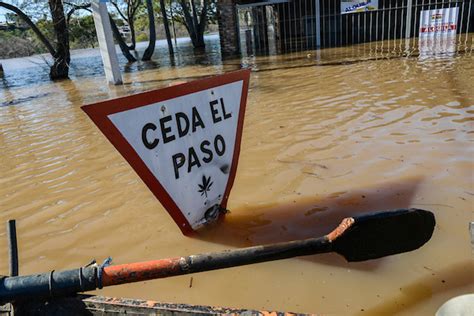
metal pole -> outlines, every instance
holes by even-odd
[[[403,209],[393,211],[372,213],[346,218],[331,232],[322,237],[229,250],[218,252],[111,266],[108,259],[100,266],[96,264],[65,271],[53,271],[46,273],[25,276],[7,277],[0,280],[0,303],[63,296],[109,286],[201,272],[227,268],[263,262],[322,253],[335,252],[341,255],[349,262],[370,260],[417,249],[430,240],[436,224],[434,214],[428,211],[419,209]]]
[[[405,36],[405,51],[406,49],[407,53],[410,48],[411,29],[412,17],[412,7],[413,3],[411,2],[414,0],[407,0],[407,8],[406,23]]]
[[[12,276],[18,276],[19,271],[18,256],[17,238],[16,233],[16,224],[15,220],[9,220],[7,223],[7,234],[8,238],[9,256],[9,275]]]
[[[107,9],[107,4],[108,0],[94,0],[91,4],[96,31],[105,72],[106,78],[109,83],[116,85],[122,84],[122,79],[118,62],[118,59],[113,39],[113,35],[110,23],[109,16]]]
[[[321,12],[320,9],[320,5],[319,1],[321,0],[315,0],[315,6],[316,12],[315,17],[316,15],[316,46],[318,49],[321,48],[321,21],[320,16]]]
[[[332,38],[331,19],[331,2],[333,1],[329,1],[327,7],[327,13],[325,16],[325,25],[327,25],[328,39],[328,47],[332,47]],[[327,22],[326,20],[327,17]]]
[[[299,1],[299,17],[300,21],[299,25],[300,25],[298,34],[299,34],[300,47],[300,51],[304,51],[303,34],[301,26],[302,14],[302,8],[301,1]]]
[[[465,37],[465,43],[467,43],[469,29],[470,23],[471,10],[472,0],[470,0],[469,3],[469,5],[467,17]],[[461,17],[461,21],[463,18],[463,14]],[[463,31],[461,30],[460,30],[461,32]],[[464,9],[464,6],[463,7]]]
[[[288,39],[288,48],[287,52],[289,51],[291,54],[292,50],[292,35],[291,28],[292,24],[291,17],[290,3],[288,2],[286,2],[286,13],[288,18],[287,19],[288,31],[287,35],[288,35],[287,41]]]
[[[287,32],[286,27],[287,23],[286,12],[285,5],[283,4],[282,3],[281,7],[283,14],[282,24],[283,26],[283,35],[284,41],[283,39],[284,47],[284,52],[285,54],[288,50],[287,45]]]

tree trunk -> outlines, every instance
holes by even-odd
[[[198,40],[202,43],[202,47],[206,46],[205,45],[204,40],[204,34],[207,24],[207,14],[208,4],[208,0],[203,0],[203,7],[201,13],[199,27],[198,35],[199,34]]]
[[[130,53],[127,45],[123,39],[119,31],[115,22],[109,13],[109,18],[113,34],[117,42],[118,43],[123,55],[125,56],[129,63],[130,62],[135,62],[136,58]]]
[[[199,24],[199,22],[197,13],[197,9],[195,4],[195,0],[191,0],[192,11],[194,24],[196,26],[200,25]]]
[[[171,20],[173,30],[175,46],[177,46],[177,40],[175,24],[173,12],[173,7],[172,5],[170,6]]]
[[[135,50],[136,46],[136,36],[135,32],[134,23],[133,17],[132,16],[129,20],[129,26],[131,34],[131,45],[128,46],[130,50]]]
[[[142,61],[146,61],[150,60],[154,52],[156,39],[155,20],[152,0],[146,0],[147,11],[149,23],[149,43],[142,57]]]
[[[198,15],[196,6],[194,0],[191,0],[192,12],[192,16],[189,7],[186,0],[180,0],[179,2],[182,8],[185,20],[185,25],[187,29],[191,39],[194,48],[201,48],[205,47],[204,37],[204,33],[207,22],[207,8],[208,0],[203,0],[203,4],[201,13],[199,14],[200,18],[200,22],[198,19]]]
[[[195,0],[191,0],[193,14],[193,18],[196,32],[195,48],[201,48],[205,47],[204,38],[205,18],[204,20],[202,20],[203,16],[202,12],[204,12],[204,17],[207,17],[207,12],[205,12],[207,2],[204,0],[203,3],[202,11],[200,15],[201,19],[201,21],[198,20],[198,16],[197,9],[195,4]],[[204,29],[201,29],[201,25],[204,25]]]
[[[165,30],[168,46],[169,50],[169,54],[172,55],[174,54],[170,31],[168,18],[166,12],[166,5],[164,0],[160,0],[161,12],[162,12],[163,22]]]
[[[180,0],[180,4],[182,8],[185,20],[186,27],[190,36],[193,46],[196,47],[197,43],[196,27],[195,26],[188,6],[185,0]]]
[[[53,80],[69,78],[68,77],[70,59],[69,40],[69,36],[62,0],[49,0],[49,5],[51,13],[54,30],[57,42],[56,54],[53,56],[54,62],[50,70],[50,78]]]

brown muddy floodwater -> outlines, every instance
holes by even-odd
[[[112,255],[115,264],[192,254],[320,235],[328,232],[345,216],[369,211],[408,207],[424,208],[435,212],[437,224],[432,240],[419,250],[363,263],[348,264],[336,254],[319,255],[115,287],[96,292],[104,295],[152,299],[160,301],[260,309],[331,314],[376,315],[399,313],[405,315],[432,315],[442,303],[452,297],[474,291],[473,258],[467,224],[473,219],[474,59],[471,36],[468,49],[452,54],[402,57],[395,47],[367,45],[274,57],[263,57],[217,63],[162,65],[157,69],[126,72],[124,86],[107,87],[101,75],[75,77],[70,81],[51,83],[47,81],[19,83],[9,76],[0,88],[0,221],[17,218],[20,253],[20,273],[26,274],[79,267],[94,258],[100,260]],[[253,68],[239,166],[228,206],[231,211],[223,223],[209,228],[192,238],[183,236],[167,213],[125,161],[80,109],[81,105],[240,68],[242,64]],[[5,231],[0,229],[0,274],[8,274]]]

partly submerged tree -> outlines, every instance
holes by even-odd
[[[50,77],[52,80],[68,78],[70,58],[69,45],[69,40],[66,19],[63,7],[62,0],[49,0],[48,2],[53,23],[54,31],[56,39],[56,42],[54,46],[51,42],[36,25],[26,13],[17,6],[4,2],[0,1],[0,6],[8,10],[13,12],[27,24],[46,48],[53,58],[53,63],[50,69]]]
[[[196,5],[195,0],[190,0],[190,2],[186,0],[178,0],[181,7],[182,13],[184,17],[184,24],[186,27],[190,36],[192,43],[195,48],[201,48],[205,46],[204,39],[204,32],[207,25],[207,12],[208,4],[209,0],[202,0],[201,5]]]
[[[115,7],[117,12],[123,20],[127,23],[130,30],[131,36],[131,44],[127,46],[131,50],[135,50],[136,46],[135,22],[135,20],[138,10],[142,3],[142,0],[126,0],[120,1],[114,0],[109,2]]]
[[[156,39],[156,35],[155,22],[153,6],[152,0],[146,0],[147,12],[149,24],[149,42],[148,46],[144,52],[144,53],[141,60],[146,61],[150,60],[154,52]]]
[[[216,0],[202,0],[198,1],[194,0],[177,0],[178,5],[173,6],[171,2],[171,9],[173,12],[173,20],[185,26],[191,39],[192,43],[195,48],[200,48],[205,47],[204,36],[208,23],[215,20],[217,14],[216,7]]]
[[[167,16],[166,5],[164,0],[160,0],[160,10],[162,14],[162,17],[165,31],[168,47],[170,56],[171,55],[173,55],[174,51],[173,52],[173,47],[171,39],[171,35],[169,25],[169,21]]]
[[[48,0],[53,23],[54,31],[56,38],[56,53],[54,57],[54,62],[50,70],[50,78],[54,80],[55,79],[61,79],[68,78],[70,59],[69,34],[65,14],[64,15],[63,0]]]
[[[135,62],[136,58],[130,53],[130,48],[125,42],[119,30],[115,21],[109,13],[109,18],[112,30],[114,37],[118,44],[125,58],[130,62]],[[68,12],[67,16],[69,21],[72,15],[75,11],[80,10],[86,10],[90,12],[91,3],[87,3],[77,4],[69,2],[67,4],[72,7]]]
[[[130,53],[129,48],[125,42],[114,20],[110,14],[109,13],[109,18],[113,34],[123,54],[129,62],[135,62],[136,58]]]

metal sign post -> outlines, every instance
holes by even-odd
[[[116,85],[122,84],[122,78],[119,67],[117,54],[115,48],[107,7],[107,0],[94,0],[91,4],[96,32],[105,72],[106,78],[109,83]]]

